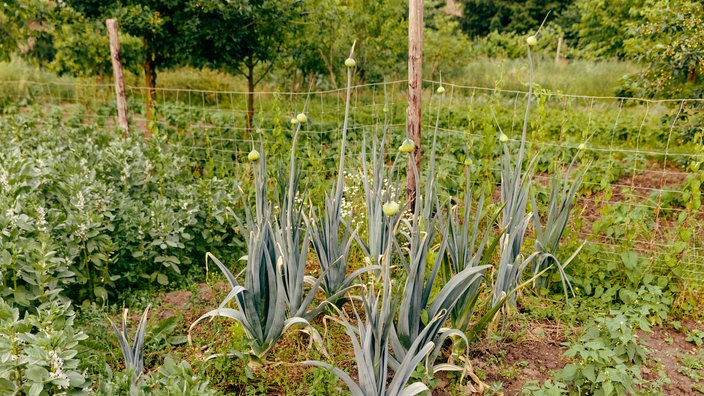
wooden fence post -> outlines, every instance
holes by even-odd
[[[129,134],[129,129],[127,113],[127,108],[124,84],[124,79],[122,65],[120,55],[120,47],[117,23],[116,19],[107,19],[106,22],[108,33],[115,85],[116,98],[118,114],[118,124],[123,130],[126,138]]]
[[[423,0],[410,0],[409,5],[409,44],[408,67],[408,98],[407,121],[407,137],[414,141],[415,147],[412,157],[409,155],[407,171],[407,198],[411,200],[411,208],[415,209],[418,180],[416,180],[413,169],[413,162],[420,173],[421,148],[421,125],[422,119],[421,115],[422,75],[422,42],[423,20],[423,8],[424,4]]]

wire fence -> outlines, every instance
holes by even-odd
[[[527,126],[528,148],[538,157],[536,174],[539,196],[546,196],[545,187],[556,169],[563,169],[578,152],[580,164],[591,164],[574,210],[567,239],[586,242],[584,260],[614,266],[628,265],[623,251],[639,252],[638,266],[652,268],[698,285],[704,280],[704,257],[699,236],[703,233],[704,217],[699,206],[700,183],[704,178],[702,164],[704,120],[701,110],[704,101],[691,99],[664,100],[570,95],[538,88],[530,99],[525,92],[444,83],[445,95],[436,95],[437,81],[424,81],[423,100],[423,151],[427,154],[436,127],[438,177],[445,195],[459,195],[468,158],[474,180],[490,191],[499,185],[499,133],[506,134],[515,148],[520,140],[525,110],[529,99],[531,108]],[[335,176],[345,105],[345,89],[308,92],[255,92],[254,129],[246,130],[247,92],[159,88],[155,90],[157,110],[152,128],[168,135],[184,147],[193,161],[209,161],[236,173],[256,139],[261,138],[275,156],[284,157],[291,139],[291,118],[303,111],[308,117],[298,150],[304,174],[313,183]],[[115,128],[116,109],[112,85],[19,81],[0,81],[0,100],[7,106],[59,109],[60,122]],[[388,128],[390,149],[405,139],[406,81],[397,81],[354,86],[351,102],[349,172],[360,172],[361,143]],[[138,131],[146,129],[145,104],[146,88],[126,87],[131,128]]]

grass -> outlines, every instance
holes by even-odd
[[[639,71],[640,67],[633,63],[613,60],[602,61],[571,60],[566,63],[555,64],[552,59],[538,58],[534,64],[535,80],[539,82],[539,86],[550,90],[567,94],[591,96],[615,96],[616,88],[620,85],[622,77]],[[463,78],[458,78],[456,82],[465,85],[481,87],[496,87],[509,90],[527,91],[527,63],[523,60],[479,58],[465,66]]]

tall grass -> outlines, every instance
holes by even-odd
[[[552,59],[538,57],[534,62],[534,72],[535,80],[540,82],[540,87],[569,94],[592,96],[613,96],[623,77],[639,71],[640,67],[633,63],[614,60],[600,61],[575,60],[556,65]],[[456,79],[456,83],[463,85],[483,87],[492,87],[496,86],[501,89],[525,91],[527,87],[528,66],[524,59],[478,58],[468,64],[464,69],[463,77]]]

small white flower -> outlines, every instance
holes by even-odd
[[[7,171],[3,169],[1,173],[0,171],[0,184],[5,191],[9,191],[10,188],[8,180],[8,176],[9,176]]]
[[[84,197],[81,191],[79,191],[76,196],[74,205],[79,212],[80,213],[84,212],[85,201]]]
[[[39,207],[38,209],[37,207],[37,227],[38,231],[42,232],[46,232],[47,231],[46,224],[47,226],[47,222],[45,219],[46,211],[43,207]]]
[[[84,224],[80,224],[77,229],[75,233],[76,236],[81,240],[85,242],[87,239],[87,226]]]

